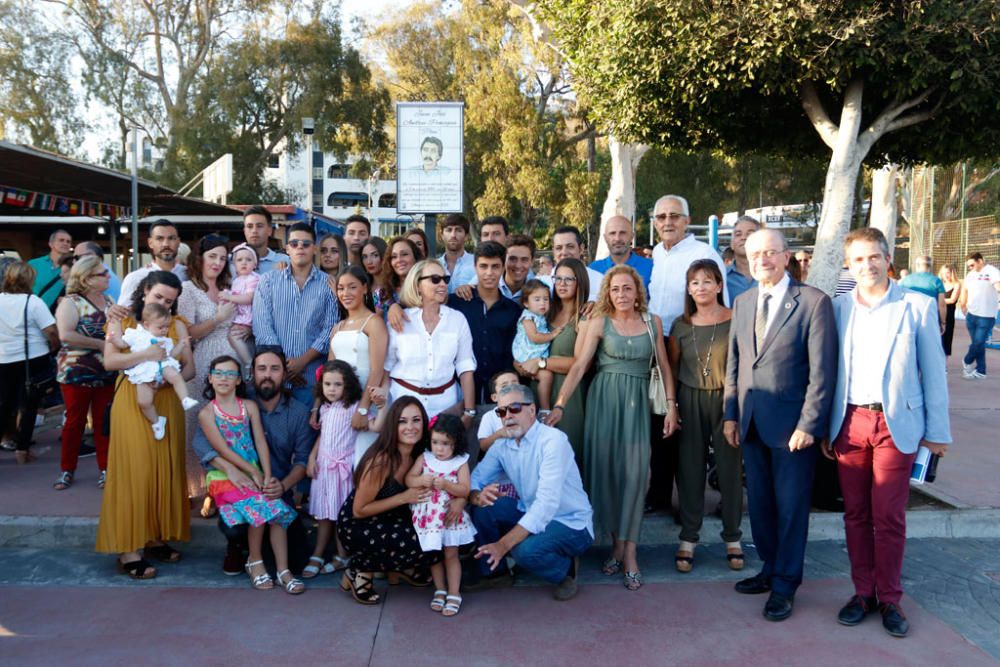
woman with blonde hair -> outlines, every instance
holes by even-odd
[[[576,358],[557,396],[547,422],[554,427],[563,416],[566,404],[597,354],[598,366],[587,395],[586,405],[601,407],[586,412],[583,455],[584,482],[594,509],[595,535],[610,533],[613,540],[612,556],[603,564],[602,571],[609,576],[624,570],[624,587],[637,591],[643,584],[637,560],[637,547],[649,474],[650,452],[650,420],[646,418],[651,368],[655,363],[665,387],[667,406],[662,437],[669,437],[678,426],[673,380],[663,342],[663,328],[659,318],[647,312],[643,281],[632,267],[622,265],[611,268],[605,275],[591,321],[587,326],[582,346],[577,348]]]
[[[944,264],[939,271],[939,277],[943,284],[945,291],[944,297],[946,306],[946,315],[942,337],[942,344],[946,356],[951,356],[954,331],[956,306],[962,294],[963,284],[959,277],[958,272],[954,264]]]
[[[109,438],[105,430],[105,413],[114,393],[115,373],[104,369],[103,353],[108,310],[114,303],[104,293],[109,287],[110,273],[97,256],[84,256],[76,261],[71,268],[66,286],[66,296],[60,301],[55,314],[61,345],[57,358],[57,376],[66,410],[61,436],[61,473],[52,487],[63,491],[72,485],[79,459],[79,453],[88,414],[93,415],[93,435],[99,472],[97,486],[103,489],[106,481]]]
[[[384,366],[390,378],[390,396],[393,402],[402,396],[415,396],[431,418],[446,410],[461,410],[466,429],[475,415],[475,395],[473,375],[476,365],[468,323],[461,313],[446,306],[449,278],[436,260],[422,260],[410,269],[399,295],[407,318],[400,332],[389,328],[389,342]],[[456,383],[461,385],[462,403]]]

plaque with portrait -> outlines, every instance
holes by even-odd
[[[397,103],[397,209],[398,213],[421,214],[463,212],[464,207],[463,184],[464,144],[464,104],[460,102],[432,102],[428,103]]]

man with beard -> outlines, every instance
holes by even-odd
[[[132,296],[138,286],[149,273],[155,270],[170,271],[179,278],[182,283],[188,278],[185,267],[177,261],[177,256],[180,240],[177,228],[173,223],[165,219],[158,219],[151,224],[148,235],[148,245],[154,260],[147,266],[137,269],[126,275],[122,282],[119,305],[130,309],[132,305]]]
[[[446,216],[439,226],[445,247],[445,252],[438,260],[445,269],[446,274],[451,276],[449,287],[450,293],[454,293],[456,288],[462,285],[471,284],[476,274],[473,256],[465,250],[465,242],[470,230],[470,223],[464,215],[452,213]]]
[[[259,490],[269,499],[281,498],[294,508],[293,489],[305,476],[308,460],[316,435],[309,425],[309,410],[305,405],[293,399],[283,390],[286,362],[281,351],[259,351],[253,361],[254,392],[269,450],[272,475],[270,483]],[[204,468],[221,470],[238,489],[254,489],[254,482],[245,473],[217,453],[199,427],[195,431],[192,446]],[[219,518],[219,528],[227,540],[227,550],[223,566],[224,574],[232,576],[243,574],[247,550],[247,525],[228,526]],[[306,564],[311,551],[301,519],[297,518],[287,529],[290,568],[297,577]],[[270,575],[275,576],[274,558],[268,540],[264,540],[264,561]]]
[[[633,267],[641,277],[648,292],[654,262],[633,250],[634,231],[631,221],[623,216],[617,215],[608,219],[605,225],[604,238],[609,250],[609,256],[591,263],[589,268],[597,272],[602,276],[614,266],[623,264]]]

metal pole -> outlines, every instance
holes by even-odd
[[[433,258],[436,254],[436,234],[437,214],[424,214],[424,231],[427,237],[428,246],[428,256]]]
[[[965,206],[966,200],[965,191],[966,193],[966,163],[962,162],[962,169],[961,204],[960,242],[960,255],[959,259],[961,264],[967,254],[968,240],[968,220],[966,220]]]
[[[111,258],[110,266],[114,273],[118,274],[120,270],[117,263],[117,246],[115,226],[120,223],[112,215],[109,219],[110,250]]]
[[[131,270],[137,270],[140,264],[138,240],[138,128],[132,127],[132,157],[131,180],[131,218],[132,222],[131,226],[132,242],[132,261]]]
[[[719,245],[718,240],[719,218],[714,214],[709,216],[708,223],[708,243],[713,249],[718,250]]]

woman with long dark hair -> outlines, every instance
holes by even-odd
[[[318,242],[319,252],[317,256],[319,268],[332,280],[344,272],[348,265],[348,251],[343,237],[337,234],[329,233],[321,236]]]
[[[383,267],[380,277],[381,288],[377,301],[383,313],[387,313],[390,306],[399,302],[401,289],[407,275],[420,258],[420,251],[412,241],[401,237],[395,237],[388,242],[387,249],[383,262]]]
[[[107,482],[104,492],[97,534],[96,548],[98,552],[118,554],[118,570],[134,579],[149,579],[156,576],[156,571],[145,557],[171,563],[178,561],[182,555],[167,544],[166,540],[189,540],[190,511],[185,486],[185,433],[180,426],[184,421],[184,410],[172,387],[165,385],[155,393],[154,404],[158,414],[167,417],[165,440],[157,441],[137,402],[135,384],[122,382],[112,402]],[[168,308],[173,316],[168,335],[176,344],[188,338],[187,326],[177,312],[176,302],[182,290],[180,278],[168,271],[151,271],[140,283],[131,296],[132,314],[122,319],[110,312],[104,354],[104,366],[110,371],[124,370],[144,361],[161,361],[166,355],[164,348],[156,344],[141,352],[120,351],[110,339],[121,336],[124,329],[136,325],[146,304],[152,301]],[[189,347],[179,354],[183,377],[188,381],[194,375],[194,362]]]
[[[377,604],[381,598],[373,591],[373,572],[388,572],[391,584],[401,579],[413,585],[424,586],[431,582],[427,568],[441,560],[441,551],[423,552],[412,522],[409,504],[427,501],[431,494],[429,489],[408,489],[405,484],[405,476],[415,461],[429,446],[429,430],[427,416],[419,400],[405,395],[392,404],[379,437],[361,459],[354,473],[355,490],[348,496],[338,516],[337,531],[342,544],[351,558],[351,565],[341,583],[342,589],[349,590],[356,601],[363,604]]]

